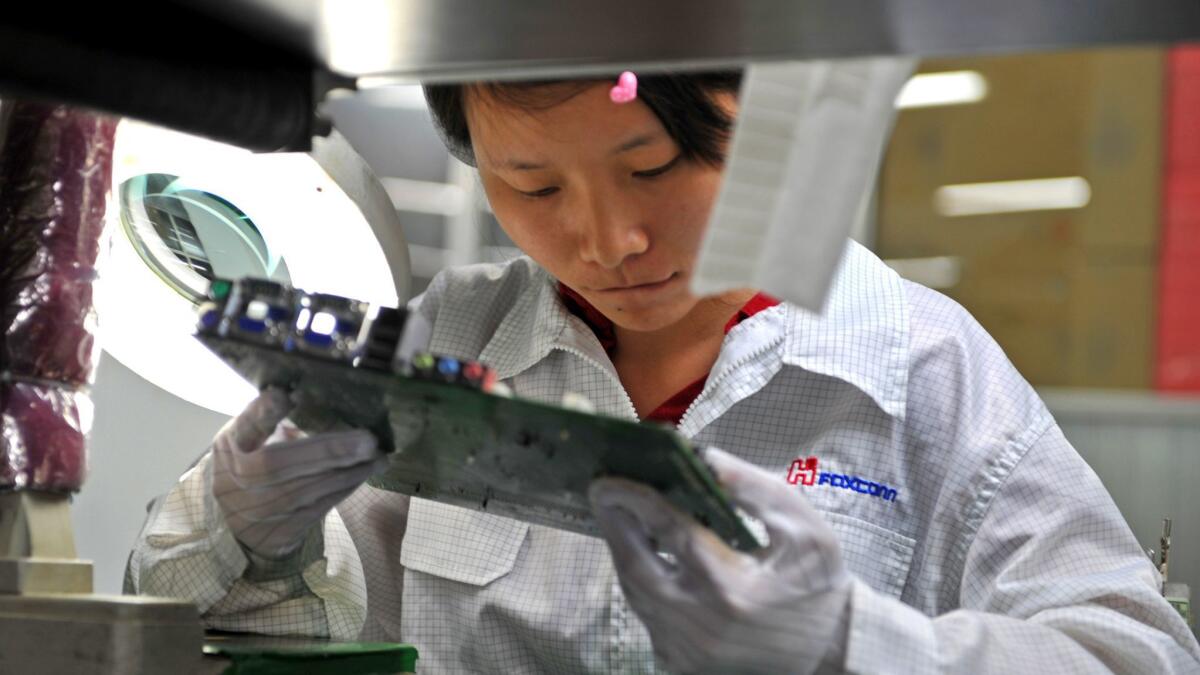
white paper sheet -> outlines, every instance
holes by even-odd
[[[694,293],[707,295],[733,288],[754,287],[813,311],[820,310],[854,222],[865,218],[880,162],[895,116],[894,99],[917,65],[914,58],[878,58],[755,64],[748,67],[740,99],[741,104],[722,188],[715,204],[692,285]]]

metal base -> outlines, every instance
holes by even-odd
[[[184,601],[130,596],[67,595],[0,595],[0,673],[20,673],[26,675],[46,675],[68,673],[83,675],[129,675],[156,674],[187,675],[212,671],[212,664],[205,664],[202,655],[203,632],[196,607]]]
[[[29,558],[0,558],[0,595],[40,594],[49,593],[91,593],[93,589],[93,571],[91,562],[71,559]]]

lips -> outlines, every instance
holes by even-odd
[[[598,292],[607,293],[642,290],[651,290],[665,285],[677,277],[678,273],[674,272],[669,275],[660,279],[637,283],[596,289]]]

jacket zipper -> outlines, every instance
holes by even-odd
[[[595,359],[577,349],[563,345],[554,345],[553,349],[557,349],[577,356],[601,371],[617,388],[621,392],[626,404],[628,416],[634,420],[639,420],[634,404],[617,376]]]
[[[602,364],[578,349],[557,344],[553,348],[575,355],[599,370],[613,383],[622,394],[626,404],[626,412],[632,420],[639,420],[632,401],[618,377]],[[618,625],[614,627],[614,642],[612,652],[610,657],[612,661],[610,665],[619,667],[624,664],[624,647],[628,639],[625,621],[623,618]],[[618,600],[620,596],[614,595],[610,611],[621,611],[623,616],[630,611],[627,604]]]
[[[764,344],[735,361],[730,367],[726,368],[718,378],[707,380],[701,392],[689,405],[681,417],[677,430],[684,429],[693,411],[697,405],[711,390],[716,388],[729,375],[745,365],[758,359],[763,355],[775,348],[781,337]]]

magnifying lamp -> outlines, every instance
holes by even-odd
[[[253,388],[193,338],[196,306],[213,276],[269,278],[310,291],[330,293],[393,306],[408,299],[411,279],[408,252],[392,202],[367,165],[338,133],[315,139],[312,153],[257,154],[216,142],[127,120],[118,129],[114,154],[113,189],[109,211],[110,252],[95,288],[102,349],[151,383],[190,402],[226,414],[236,414],[257,394]]]

